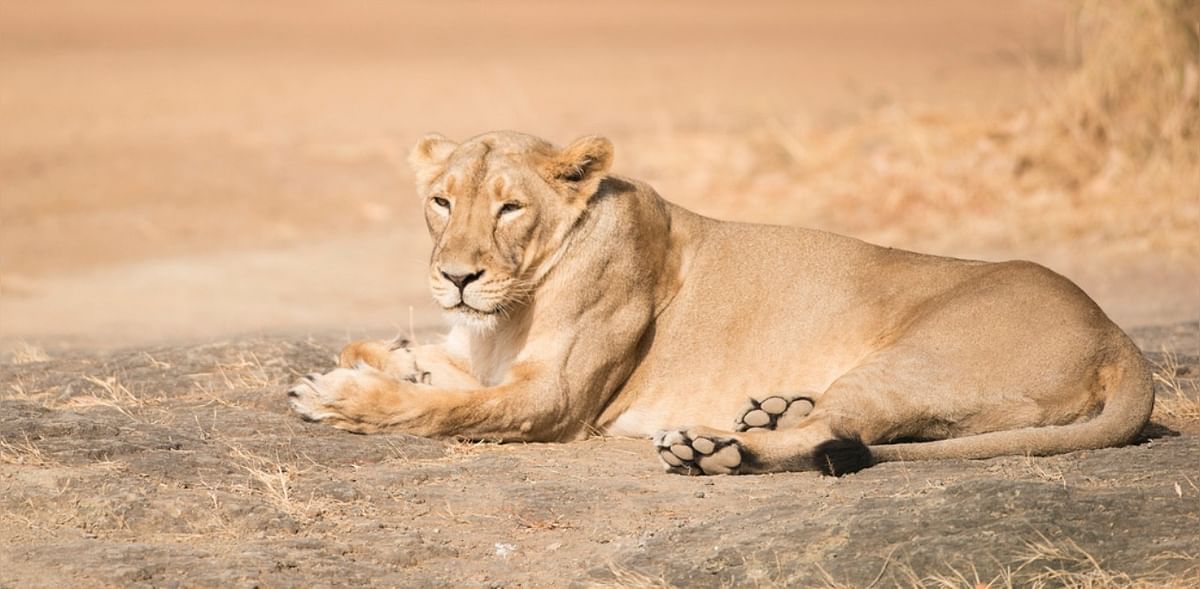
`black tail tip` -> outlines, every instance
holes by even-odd
[[[821,443],[816,448],[813,455],[816,467],[823,474],[829,476],[841,476],[859,471],[872,465],[873,459],[868,447],[857,438],[836,438]]]

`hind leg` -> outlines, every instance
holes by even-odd
[[[829,475],[840,476],[871,466],[870,452],[860,440],[834,437],[822,423],[811,423],[795,429],[780,431],[762,431],[735,433],[700,427],[660,432],[652,439],[660,459],[668,472],[692,475],[740,474],[813,470]]]
[[[912,348],[901,352],[882,352],[840,377],[810,405],[807,397],[788,398],[776,396],[753,402],[735,424],[736,432],[724,432],[707,428],[685,428],[661,433],[653,438],[660,457],[669,472],[684,474],[737,474],[813,470],[835,475],[846,474],[869,466],[872,461],[866,445],[901,437],[936,437],[945,435],[946,412],[954,413],[953,403],[941,403],[941,407],[930,407],[931,401],[947,396],[931,382],[953,382]]]
[[[671,472],[686,474],[730,474],[762,472],[765,466],[758,453],[751,451],[750,446],[763,446],[770,439],[757,434],[791,428],[801,423],[814,407],[813,395],[777,394],[758,399],[752,398],[734,422],[735,433],[706,428],[693,428],[660,432],[654,439],[660,458]],[[826,437],[822,435],[806,435],[817,441]]]
[[[870,466],[871,458],[865,444],[875,443],[896,433],[895,423],[919,423],[917,407],[903,399],[914,397],[905,393],[918,382],[916,366],[880,355],[845,374],[820,395],[808,396],[773,396],[753,402],[735,422],[734,431],[727,432],[708,428],[694,427],[662,432],[654,437],[654,444],[668,472],[683,474],[737,474],[813,470],[835,475],[845,474]]]
[[[790,428],[728,432],[704,428],[685,428],[656,435],[655,446],[668,471],[684,474],[738,474],[803,470],[817,470],[838,476],[869,466],[872,461],[867,446],[906,438],[932,440],[1017,428],[1069,422],[1085,407],[1068,404],[1065,408],[1034,403],[1017,380],[985,367],[939,353],[922,352],[923,348],[908,346],[879,352],[835,381],[824,393],[818,396],[811,412]],[[769,399],[745,413],[751,423],[763,422],[764,416],[756,414]],[[770,423],[781,422],[772,415]]]
[[[1106,404],[1103,367],[1115,352],[1112,336],[1116,329],[1083,293],[1064,279],[1026,263],[999,264],[977,281],[958,286],[954,296],[926,306],[897,338],[834,381],[817,399],[812,412],[793,428],[759,432],[718,432],[693,428],[658,436],[657,448],[670,471],[700,474],[725,472],[736,473],[816,469],[842,474],[871,463],[866,445],[909,439],[931,441],[1078,423],[1095,417]],[[979,457],[1025,453],[1038,446],[1029,442],[1004,446],[998,443],[973,447],[965,440],[957,446],[958,457]],[[738,461],[727,450],[721,463],[694,457],[711,443],[738,450]],[[1041,447],[1062,447],[1044,441]],[[1043,436],[1057,435],[1048,428]]]

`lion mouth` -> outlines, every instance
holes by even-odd
[[[447,310],[451,311],[463,313],[471,315],[482,316],[489,316],[494,315],[497,311],[484,311],[471,306],[464,302],[460,302]]]
[[[464,326],[478,333],[489,333],[496,328],[501,316],[498,308],[492,311],[484,311],[465,303],[461,302],[445,310],[455,324]]]

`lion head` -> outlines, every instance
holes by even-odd
[[[543,276],[551,269],[612,162],[612,145],[607,139],[595,136],[583,137],[562,150],[536,137],[513,132],[496,132],[479,136],[460,144],[434,133],[419,140],[408,157],[417,179],[417,194],[423,199],[426,222],[434,243],[429,268],[429,282],[434,299],[457,321],[479,329],[494,328],[499,320],[526,303]]]

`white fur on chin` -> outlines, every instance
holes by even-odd
[[[497,314],[483,314],[474,312],[457,310],[452,309],[443,311],[451,323],[455,325],[464,327],[477,334],[487,334],[495,331],[498,326],[498,318]]]

